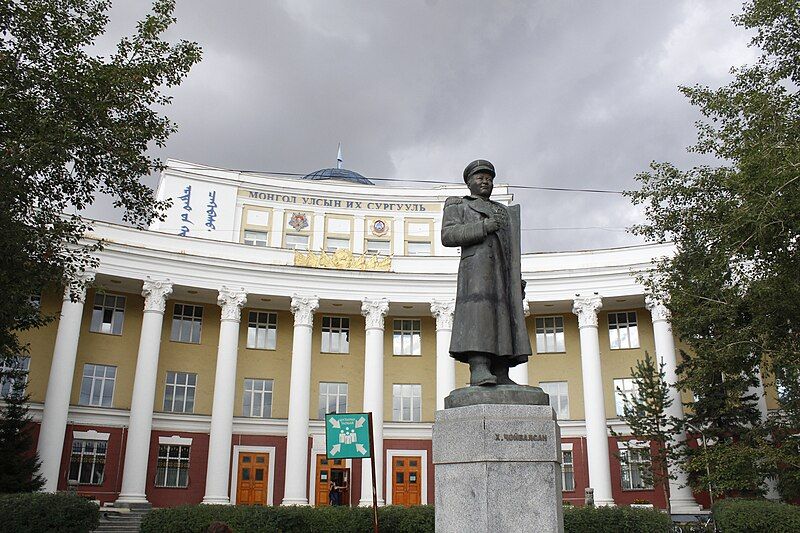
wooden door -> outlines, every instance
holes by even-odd
[[[421,462],[421,458],[413,456],[397,456],[393,458],[392,469],[392,482],[393,498],[392,503],[395,505],[412,506],[421,504]]]
[[[268,472],[269,458],[269,453],[262,453],[240,452],[239,455],[237,472],[237,492],[236,503],[242,505],[267,505]]]
[[[340,496],[340,505],[350,506],[350,500],[349,469],[346,465],[346,461],[342,459],[329,459],[324,455],[317,455],[317,471],[315,487],[315,506],[319,507],[330,505],[330,485],[331,481],[335,482],[337,487],[341,487],[339,492]]]

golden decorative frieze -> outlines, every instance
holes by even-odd
[[[392,261],[391,257],[365,253],[360,255],[354,255],[350,250],[344,249],[339,249],[332,253],[328,253],[324,251],[318,252],[308,251],[310,252],[295,251],[294,260],[294,266],[298,266],[316,268],[323,268],[343,270],[378,271],[390,271]]]

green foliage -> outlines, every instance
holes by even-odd
[[[288,533],[322,532],[341,533],[372,532],[372,510],[368,508],[326,507],[275,507],[198,505],[155,510],[146,515],[141,526],[141,533],[158,533],[165,531],[180,533],[204,533],[212,521],[224,522],[236,532],[278,531]],[[421,533],[434,531],[434,510],[432,506],[419,506],[408,508],[397,506],[379,508],[379,529],[385,533]]]
[[[100,243],[79,243],[88,227],[80,216],[63,214],[70,209],[82,210],[93,202],[97,192],[108,193],[118,208],[124,208],[123,219],[139,227],[147,226],[165,206],[153,200],[153,193],[139,178],[163,167],[160,161],[147,155],[147,146],[163,146],[176,125],[156,111],[171,102],[162,90],[177,85],[200,58],[200,47],[185,40],[173,45],[161,39],[173,22],[174,0],[154,0],[152,11],[138,24],[134,36],[122,39],[109,57],[92,55],[92,44],[107,28],[109,0],[6,0],[0,7],[0,162],[0,225],[3,229],[0,259],[0,287],[5,297],[0,312],[0,360],[6,361],[27,351],[16,335],[20,331],[38,327],[52,321],[29,302],[29,296],[49,287],[60,287],[96,261],[91,256]]]
[[[648,533],[671,532],[672,522],[669,515],[656,510],[634,509],[627,507],[564,507],[564,533]]]
[[[765,500],[726,499],[715,504],[713,510],[715,521],[720,531],[727,533],[748,533],[800,531],[800,507],[793,505],[772,502]]]
[[[692,104],[698,107],[705,119],[698,123],[698,142],[690,149],[718,162],[718,166],[702,165],[684,171],[668,163],[653,163],[650,170],[637,176],[641,189],[627,194],[644,209],[648,222],[632,229],[652,242],[675,242],[676,255],[657,264],[655,275],[646,280],[651,291],[665,300],[672,314],[673,331],[690,347],[679,368],[679,386],[698,396],[687,416],[689,431],[702,430],[710,443],[708,458],[704,449],[684,449],[692,487],[703,489],[706,464],[713,468],[712,476],[721,492],[760,492],[756,478],[785,475],[798,469],[781,469],[781,464],[798,465],[798,446],[783,446],[799,426],[800,376],[800,211],[800,45],[796,37],[800,28],[800,1],[753,0],[745,4],[742,14],[733,18],[736,24],[756,32],[752,43],[763,51],[755,65],[732,68],[733,80],[726,86],[714,89],[700,85],[680,88]],[[759,371],[766,381],[776,380],[788,390],[780,399],[782,410],[768,421],[762,420],[752,390],[758,383]],[[798,486],[797,480],[788,480],[781,487]],[[781,463],[775,455],[776,449],[783,449]]]
[[[623,414],[620,418],[629,426],[633,439],[651,442],[652,468],[642,472],[644,481],[651,485],[661,487],[665,496],[665,501],[669,501],[669,481],[670,477],[668,466],[672,453],[672,437],[677,431],[675,423],[667,414],[667,410],[673,403],[669,390],[669,385],[666,381],[662,363],[658,366],[649,352],[645,352],[645,358],[637,361],[630,374],[634,381],[638,393],[631,398],[623,395]],[[612,435],[621,436],[612,429]]]
[[[72,495],[64,494],[34,493],[30,494],[22,494],[0,495],[0,514],[3,518],[2,531],[12,531],[16,533],[38,533],[48,531],[56,531],[66,533],[84,533],[95,529],[99,522],[99,510],[98,506],[84,498]]]
[[[28,396],[24,391],[24,385],[27,373],[19,365],[20,359],[16,359],[17,365],[0,377],[0,383],[7,382],[11,384],[11,390],[0,407],[0,493],[31,492],[41,488],[45,480],[38,474],[39,464],[38,456],[33,450],[32,425],[27,406]]]

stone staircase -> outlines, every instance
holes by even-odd
[[[100,519],[98,528],[93,531],[96,533],[125,532],[138,532],[143,518],[150,510],[150,505],[146,506],[121,507],[105,506],[100,508]]]

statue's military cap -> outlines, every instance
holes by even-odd
[[[487,160],[482,159],[478,159],[468,164],[464,170],[463,175],[464,182],[466,183],[471,175],[482,171],[490,173],[494,178],[496,175],[495,169],[492,163]]]

